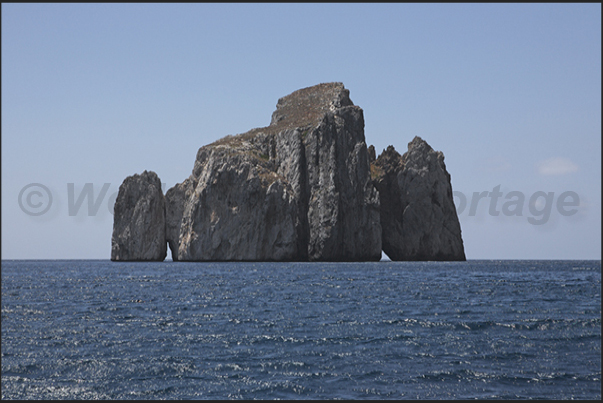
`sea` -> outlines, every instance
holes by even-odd
[[[472,260],[462,262],[279,263],[112,262],[108,260],[3,260],[1,264],[1,399],[553,399],[601,399],[601,260]]]

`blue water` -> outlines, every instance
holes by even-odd
[[[488,398],[601,399],[601,261],[504,261],[333,263],[115,263],[108,261],[69,260],[65,261],[2,261],[2,399],[225,399],[230,398],[459,399]]]

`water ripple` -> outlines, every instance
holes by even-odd
[[[597,399],[601,397],[601,336],[600,261],[496,261],[338,264],[302,263],[145,263],[117,264],[105,261],[9,261],[2,263],[2,399],[295,399],[299,398],[462,399],[486,398]]]

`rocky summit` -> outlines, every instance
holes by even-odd
[[[376,159],[373,147],[366,149],[363,110],[352,102],[342,83],[326,83],[298,90],[278,100],[270,125],[233,136],[227,136],[198,150],[191,175],[162,195],[150,190],[148,185],[132,186],[133,177],[126,178],[117,198],[124,213],[114,214],[112,260],[143,260],[152,255],[156,261],[166,258],[152,245],[169,244],[173,259],[181,261],[375,261],[380,259],[382,248],[394,260],[446,260],[462,241],[454,204],[450,210],[451,192],[450,181],[441,156],[415,152],[390,163],[385,153]],[[438,212],[428,227],[419,230],[410,216],[434,213]],[[423,186],[416,188],[411,178],[417,171],[435,169]],[[150,208],[139,207],[139,203],[165,206],[163,216]],[[439,193],[427,199],[423,187],[433,185]],[[433,232],[439,241],[424,242],[424,238]],[[443,234],[458,236],[458,241],[450,241]],[[436,202],[445,207],[438,210],[429,207]],[[138,250],[140,244],[149,246],[144,253]],[[423,238],[417,244],[413,237],[418,234]],[[397,210],[410,208],[408,216]],[[396,242],[412,243],[399,246]],[[448,226],[443,231],[439,224]],[[143,226],[140,222],[155,224]],[[452,223],[454,219],[459,233]]]

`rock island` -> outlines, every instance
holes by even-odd
[[[373,146],[367,148],[365,140],[363,110],[352,102],[342,83],[325,83],[299,90],[279,99],[269,126],[222,138],[198,150],[191,175],[163,194],[156,173],[147,171],[126,178],[120,187],[114,209],[111,261],[163,261],[169,244],[173,260],[186,261],[379,261],[382,250],[393,260],[465,260],[461,231],[452,195],[450,176],[446,170],[443,153],[434,151],[422,138],[416,137],[408,144],[408,151],[401,156],[391,145],[377,159]]]

